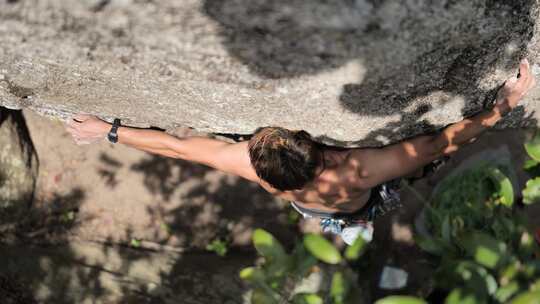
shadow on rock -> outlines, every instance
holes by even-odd
[[[344,109],[365,116],[383,117],[397,114],[401,116],[399,123],[392,123],[380,130],[376,130],[357,145],[379,145],[385,143],[373,136],[392,131],[397,126],[409,136],[442,127],[416,119],[418,109],[408,109],[414,100],[432,104],[440,97],[432,94],[442,93],[447,96],[463,98],[464,102],[460,107],[463,115],[474,113],[495,96],[496,88],[488,89],[480,84],[498,69],[512,69],[525,54],[527,45],[532,38],[536,15],[533,0],[505,1],[464,0],[460,1],[376,1],[362,0],[318,1],[206,0],[204,6],[205,13],[220,24],[224,43],[230,54],[246,64],[253,72],[268,78],[286,78],[319,73],[337,68],[355,60],[362,68],[361,82],[344,84],[339,98]]]

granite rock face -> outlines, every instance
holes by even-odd
[[[37,176],[38,166],[38,160],[21,111],[8,110],[0,107],[0,219],[7,211],[10,217],[14,217],[27,211],[32,201]]]
[[[12,108],[28,107],[40,113],[64,118],[79,112],[94,113],[105,119],[117,117],[134,126],[155,126],[170,130],[180,126],[188,126],[204,132],[247,134],[261,126],[277,125],[293,129],[305,129],[324,142],[344,146],[377,146],[436,129],[477,111],[492,99],[497,89],[516,69],[519,58],[528,57],[534,65],[539,58],[538,2],[534,0],[381,0],[304,1],[300,0],[170,0],[154,1],[132,0],[0,0],[0,104]],[[501,127],[536,124],[538,114],[534,102],[540,95],[536,89],[525,100],[522,108],[505,122]]]

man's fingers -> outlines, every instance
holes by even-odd
[[[504,85],[506,88],[510,88],[510,89],[514,87],[518,81],[518,80],[517,76],[513,76],[506,80],[506,81]]]
[[[75,118],[73,118],[69,120],[66,124],[71,127],[78,127],[80,125],[81,121],[76,121]]]
[[[528,60],[525,58],[520,61],[519,72],[520,78],[525,77],[523,76],[528,77],[530,73],[530,66]]]
[[[525,88],[527,87],[530,76],[529,65],[528,60],[524,59],[520,61],[519,69],[519,73],[516,84],[516,89],[519,88]]]

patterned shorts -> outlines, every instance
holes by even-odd
[[[370,197],[366,205],[357,211],[351,213],[339,212],[329,212],[301,207],[296,202],[291,202],[292,207],[305,218],[320,218],[323,231],[330,231],[336,233],[340,233],[344,227],[356,224],[360,222],[372,222],[378,218],[383,216],[389,212],[402,206],[400,200],[399,189],[400,179],[396,179],[382,184],[372,189]]]

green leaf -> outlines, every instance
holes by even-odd
[[[69,221],[73,221],[75,217],[75,215],[74,211],[69,211],[71,212],[68,212],[66,216]]]
[[[296,276],[301,278],[308,274],[311,271],[312,267],[316,265],[318,261],[314,256],[310,254],[301,242],[297,242],[295,249],[292,256],[293,260],[292,261],[292,267],[291,272],[295,274]]]
[[[226,242],[218,238],[219,239],[214,239],[211,243],[206,246],[206,250],[214,252],[218,255],[222,257],[224,257],[227,253],[228,250]]]
[[[340,254],[336,248],[326,239],[319,235],[311,234],[307,234],[304,238],[304,245],[309,252],[314,256],[320,260],[329,264],[337,264],[341,262],[342,258]]]
[[[243,269],[242,269],[239,274],[240,278],[244,280],[248,280],[253,276],[253,272],[254,274],[256,268],[254,267],[248,267]]]
[[[523,293],[519,295],[511,302],[509,303],[514,304],[540,304],[540,291],[531,291],[533,292],[529,292]]]
[[[519,253],[525,256],[529,256],[533,254],[535,250],[536,246],[535,240],[533,236],[527,231],[525,231],[520,235],[519,240],[519,247],[518,249]]]
[[[271,283],[279,285],[283,283],[282,281],[284,280],[287,274],[291,269],[294,265],[293,266],[294,261],[292,257],[286,256],[279,259],[272,260],[272,262],[268,262],[263,265],[264,270],[268,277],[271,278]]]
[[[496,292],[494,296],[497,300],[503,303],[507,302],[507,301],[519,291],[520,287],[518,283],[514,281],[513,281],[504,286],[505,287],[500,287]]]
[[[526,185],[523,191],[522,190],[523,199],[523,203],[526,204],[531,204],[535,202],[540,200],[540,177],[537,177],[528,181],[527,181]]]
[[[538,162],[540,162],[540,133],[536,134],[532,140],[524,144],[525,149],[527,153],[530,157]]]
[[[495,184],[497,188],[498,193],[500,197],[500,201],[504,206],[511,207],[514,201],[514,193],[512,184],[509,178],[503,174],[500,170],[496,168],[490,167],[487,171],[490,178]]]
[[[535,279],[540,277],[540,261],[532,260],[530,260],[525,263],[521,269],[520,274],[522,275],[530,281],[532,281],[532,279]]]
[[[526,160],[523,167],[525,170],[529,170],[537,166],[539,163],[533,159],[530,159]]]
[[[270,290],[256,289],[254,289],[251,298],[251,303],[256,304],[278,304],[279,302],[279,295],[276,293]]]
[[[451,289],[464,283],[465,289],[461,289],[456,291],[462,298],[472,294],[477,299],[486,299],[490,294],[494,294],[496,291],[498,286],[493,276],[482,266],[470,260],[463,260],[450,262],[444,264],[444,269],[438,270],[439,285],[443,286],[447,289]]]
[[[374,303],[377,304],[426,304],[428,303],[419,298],[410,296],[390,296],[379,300]]]
[[[365,251],[367,247],[367,242],[361,237],[357,237],[353,244],[346,249],[344,254],[347,260],[354,261],[358,259]]]
[[[302,294],[296,294],[292,300],[292,304],[323,304],[323,300],[318,295],[314,294],[304,293],[300,293]]]
[[[497,291],[498,286],[497,282],[493,276],[486,271],[482,272],[484,273],[480,273],[481,277],[483,278],[489,294],[492,295]]]
[[[344,277],[343,273],[338,271],[339,272],[335,272],[332,278],[330,293],[331,296],[334,304],[343,304],[345,300],[349,286],[348,287],[348,283],[344,278]]]
[[[172,230],[170,226],[166,223],[162,223],[161,222],[160,227],[166,234],[172,234]]]
[[[457,288],[452,290],[445,300],[444,304],[477,304],[478,302],[476,298],[474,293],[466,290],[462,288]]]
[[[446,249],[447,249],[443,241],[438,239],[432,238],[427,238],[420,236],[415,236],[414,238],[416,243],[422,250],[426,251],[431,254],[440,256],[447,252]]]
[[[521,262],[517,261],[514,261],[506,266],[500,271],[499,280],[503,286],[506,285],[518,275],[521,267]]]
[[[264,274],[260,269],[253,267],[249,267],[242,269],[239,274],[239,276],[241,279],[249,282],[264,281]]]
[[[500,242],[488,235],[484,233],[478,232],[473,232],[461,239],[461,243],[464,248],[468,254],[472,256],[476,262],[484,266],[492,269],[496,267],[497,265],[502,259],[505,254],[506,249],[506,245],[504,243]]]
[[[133,247],[137,248],[141,246],[141,241],[137,239],[133,238],[132,238],[130,242],[130,245]]]
[[[285,260],[287,256],[284,250],[282,245],[272,235],[266,231],[262,229],[256,229],[253,234],[252,239],[255,247],[259,254],[266,258],[277,261],[281,261]]]

